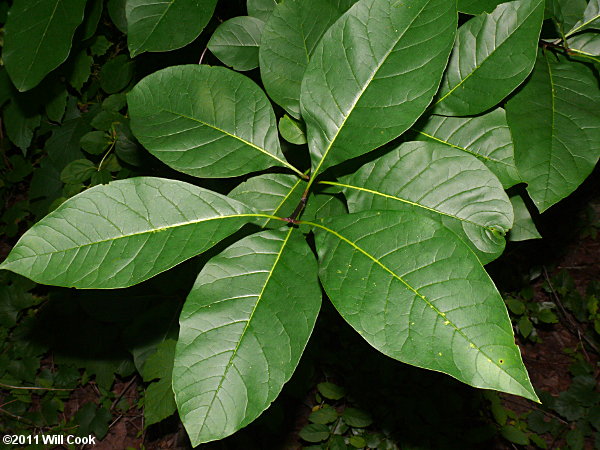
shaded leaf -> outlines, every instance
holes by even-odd
[[[290,166],[284,159],[278,139],[275,116],[271,106],[263,91],[247,77],[225,68],[200,65],[185,65],[166,68],[148,76],[135,86],[128,96],[131,129],[140,142],[154,155],[176,170],[200,177],[232,177],[274,166]]]
[[[302,123],[296,120],[286,114],[282,116],[279,122],[279,131],[282,137],[287,141],[293,144],[298,145],[302,145],[307,143],[304,127]]]
[[[590,0],[583,14],[583,18],[576,23],[571,30],[567,33],[567,37],[571,36],[576,33],[584,30],[592,28],[596,29],[600,29],[600,0]]]
[[[220,61],[238,71],[244,71],[251,70],[258,67],[258,56],[264,22],[254,17],[246,16],[239,16],[228,20],[220,24],[213,34],[207,45],[208,48]]]
[[[62,170],[60,178],[63,183],[70,184],[74,184],[83,183],[90,179],[92,175],[97,169],[94,163],[87,159],[79,159],[70,163]]]
[[[346,390],[342,387],[330,382],[322,382],[317,385],[317,388],[320,394],[324,397],[331,400],[338,400],[342,398],[346,395]]]
[[[115,26],[119,29],[122,33],[127,34],[127,25],[126,8],[126,4],[128,0],[108,0],[107,8],[110,18]]]
[[[374,209],[391,209],[425,214],[450,228],[460,236],[478,256],[484,264],[494,259],[502,253],[505,245],[504,235],[513,225],[513,213],[511,203],[497,178],[476,158],[459,150],[430,142],[408,142],[361,168],[344,183],[350,212],[363,211]]]
[[[320,442],[328,438],[331,433],[328,426],[321,424],[309,424],[304,427],[299,433],[299,437],[304,440],[308,442]]]
[[[15,145],[21,149],[25,156],[28,149],[31,144],[35,130],[40,126],[41,118],[39,114],[30,112],[20,106],[14,99],[6,108],[3,115],[4,123],[8,137]]]
[[[110,137],[103,131],[94,131],[87,133],[81,138],[80,143],[82,148],[88,153],[97,155],[102,153],[109,147],[110,143]]]
[[[527,191],[541,213],[574,191],[592,171],[600,155],[600,94],[595,77],[590,69],[582,64],[555,59],[551,54],[540,54],[533,73],[525,85],[506,105],[507,119],[514,140],[516,164],[523,180],[528,183]]]
[[[459,28],[452,55],[441,86],[434,112],[438,114],[453,115],[472,115],[481,113],[495,106],[525,80],[533,68],[544,12],[544,0],[520,0],[501,4],[490,14],[483,14],[475,17]]]
[[[212,16],[217,0],[171,0],[167,2],[157,2],[153,0],[127,0],[125,8],[127,21],[128,46],[132,57],[147,51],[156,52],[163,52],[180,48],[192,42],[201,32]]]
[[[518,194],[509,198],[513,206],[514,216],[514,223],[509,235],[509,240],[514,241],[522,241],[532,239],[541,239],[542,237],[539,233],[523,200]]]
[[[448,374],[469,385],[512,393],[537,400],[515,343],[511,324],[503,301],[491,280],[473,253],[448,229],[420,214],[395,211],[366,211],[334,218],[313,224],[317,232],[316,241],[319,258],[320,278],[327,294],[344,319],[365,339],[382,353],[406,363]]]
[[[327,405],[314,411],[309,415],[308,420],[313,423],[322,424],[326,424],[334,422],[338,417],[337,411],[333,408]]]
[[[546,3],[546,8],[547,14],[553,17],[557,20],[560,27],[559,31],[563,34],[572,29],[581,18],[583,15],[587,6],[587,0],[548,0]]]
[[[314,176],[328,167],[365,153],[393,139],[410,127],[423,112],[437,89],[455,36],[457,16],[454,3],[443,0],[416,0],[409,4],[391,0],[362,0],[347,11],[326,33],[315,50],[304,76],[301,91],[302,115],[306,122]],[[350,38],[353,45],[346,44]]]
[[[320,306],[321,294],[316,275],[317,267],[311,250],[297,229],[290,228],[282,230],[262,232],[242,239],[209,261],[201,271],[181,313],[180,330],[173,374],[173,385],[179,412],[193,445],[225,437],[251,422],[263,412],[278,395],[283,385],[292,375],[312,331]]]
[[[600,57],[600,33],[596,32],[586,32],[574,36],[568,40],[568,45],[571,50],[585,55],[592,56]]]
[[[121,91],[127,86],[133,77],[134,71],[134,63],[125,55],[123,54],[109,60],[103,66],[99,73],[101,87],[107,94],[113,94]]]
[[[355,408],[347,407],[344,411],[342,415],[343,420],[351,427],[363,428],[372,425],[373,421],[369,414],[361,410]]]
[[[23,275],[39,283],[82,288],[113,288],[131,286],[162,272],[208,249],[256,217],[244,205],[221,195],[183,182],[149,177],[141,177],[117,181],[89,189],[68,200],[26,232],[0,267]]]
[[[93,63],[93,58],[87,54],[85,50],[83,50],[75,54],[67,63],[68,82],[77,90],[80,91],[91,75],[91,67]]]
[[[50,72],[66,60],[71,48],[71,41],[76,28],[82,22],[84,15],[85,2],[80,0],[15,0],[9,14],[5,28],[4,43],[2,54],[3,62],[13,82],[19,91],[25,91],[34,87]]]
[[[514,152],[511,134],[506,121],[505,111],[500,107],[483,115],[474,117],[447,117],[433,115],[423,121],[418,122],[413,128],[419,133],[414,137],[418,140],[429,140],[441,143],[458,149],[477,157],[498,177],[505,189],[510,187],[520,182],[514,159]]]

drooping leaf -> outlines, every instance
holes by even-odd
[[[291,167],[284,159],[279,143],[274,112],[264,92],[248,78],[225,68],[200,65],[173,66],[159,71],[141,80],[128,95],[131,129],[137,138],[151,153],[176,170],[200,177],[232,177],[268,168],[275,165]]]
[[[344,183],[350,212],[365,211],[375,209],[391,209],[424,214],[445,225],[458,234],[471,248],[485,265],[501,254],[505,245],[504,235],[513,225],[513,213],[511,203],[498,179],[476,158],[459,150],[430,142],[408,142],[362,167]]]
[[[485,12],[489,13],[493,11],[499,4],[505,2],[502,0],[458,0],[458,11],[464,13],[474,15],[480,14]]]
[[[173,376],[173,386],[180,415],[193,445],[222,438],[245,426],[261,414],[279,394],[283,385],[292,375],[312,331],[320,306],[321,294],[317,279],[317,265],[311,250],[298,229],[290,228],[284,230],[266,231],[245,238],[231,246],[214,258],[202,269],[181,313],[179,338],[177,346]]]
[[[567,37],[584,30],[592,28],[596,29],[600,29],[600,0],[590,0],[583,14],[583,18],[576,23],[571,30],[567,33]]]
[[[208,48],[220,61],[238,71],[244,71],[251,70],[258,67],[258,56],[264,22],[254,17],[248,16],[238,16],[224,22],[216,29],[207,45]]]
[[[247,7],[248,15],[255,17],[265,22],[267,21],[277,4],[277,0],[247,0]]]
[[[87,0],[86,5],[83,22],[80,27],[78,32],[81,40],[86,40],[92,37],[95,33],[102,14],[103,8],[103,0]]]
[[[448,229],[420,214],[395,211],[366,211],[329,219],[314,225],[317,230],[316,241],[319,256],[320,278],[327,294],[344,319],[365,339],[378,350],[391,357],[410,364],[448,374],[469,385],[512,393],[537,400],[514,340],[511,323],[500,294],[474,254]]]
[[[416,124],[414,128],[419,133],[414,137],[418,140],[429,140],[442,143],[466,152],[475,156],[479,159],[498,177],[505,189],[510,187],[520,182],[514,159],[514,152],[512,138],[506,120],[505,112],[502,108],[498,108],[481,116],[471,117],[447,117],[433,115],[423,121]]]
[[[282,137],[287,141],[293,144],[298,145],[302,145],[307,143],[305,131],[304,127],[302,123],[292,118],[286,114],[287,115],[282,116],[279,122],[279,130]]]
[[[84,15],[85,1],[77,0],[15,0],[9,14],[5,29],[4,44],[2,57],[7,70],[14,84],[19,91],[25,91],[34,87],[50,72],[66,60],[71,48],[71,41],[76,28],[82,22]]]
[[[509,197],[513,207],[514,215],[514,223],[509,235],[509,239],[512,241],[522,241],[532,239],[538,239],[542,238],[538,231],[528,210],[521,196],[519,195]]]
[[[434,111],[437,114],[465,116],[479,114],[495,106],[525,80],[534,66],[539,36],[544,14],[544,0],[518,0],[499,5],[491,14],[483,14],[475,17],[460,27],[449,64],[445,74]]]
[[[141,177],[117,181],[89,189],[68,200],[26,232],[0,267],[23,275],[39,283],[82,288],[114,288],[130,286],[145,280],[178,264],[206,250],[256,217],[245,205],[221,195],[183,182],[157,178]]]
[[[168,1],[142,0],[127,0],[126,7],[128,46],[132,57],[144,52],[163,52],[180,48],[192,42],[202,31],[212,16],[217,0],[172,0]]]
[[[409,3],[392,0],[362,0],[355,4],[328,30],[316,48],[304,76],[301,91],[302,114],[306,122],[314,176],[328,167],[365,153],[395,138],[411,126],[427,107],[438,87],[455,36],[457,16],[454,2],[443,0],[416,0]]]
[[[259,53],[261,76],[265,89],[271,98],[295,118],[300,118],[300,94],[302,78],[311,56],[317,44],[326,31],[340,16],[344,11],[337,8],[335,2],[331,0],[287,0],[276,6],[265,25]]]
[[[253,207],[258,212],[284,218],[290,216],[300,201],[304,190],[306,186],[306,182],[293,175],[281,174],[264,174],[252,178],[242,183],[232,190],[227,196]],[[275,220],[266,218],[257,222],[263,227],[280,227],[282,222]]]
[[[551,54],[540,54],[532,76],[523,87],[506,105],[507,119],[514,141],[517,168],[524,181],[528,183],[527,191],[541,213],[575,190],[592,171],[600,155],[600,94],[595,76],[588,67],[580,63],[558,60]]]

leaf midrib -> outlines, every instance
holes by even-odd
[[[155,23],[150,31],[142,43],[135,49],[134,53],[135,53],[146,44],[158,26],[158,25],[163,19],[173,4],[174,4],[175,0],[170,0],[168,5],[164,10],[158,19]],[[140,7],[143,7],[148,5],[140,5]],[[136,55],[132,55],[132,57],[134,56]]]
[[[384,264],[378,259],[347,238],[333,230],[321,224],[311,222],[299,221],[303,224],[323,229],[347,244],[368,258],[399,281],[410,291],[422,300],[437,314],[445,321],[454,328],[454,330],[468,342],[470,346],[480,352],[490,362],[491,362],[511,379],[517,382],[526,392],[530,392],[525,385],[511,375],[499,364],[471,340],[454,322],[448,319],[446,314],[440,310],[416,289]]]
[[[496,228],[480,224],[454,215],[431,207],[399,197],[374,190],[357,186],[342,183],[325,181],[320,181],[321,184],[333,185],[345,188],[353,189],[359,191],[365,192],[394,200],[414,206],[422,208],[428,211],[455,219],[459,221],[471,224],[485,229],[493,233],[499,230]]]
[[[263,285],[248,319],[229,360],[221,377],[219,384],[215,390],[201,426],[198,432],[198,438],[200,438],[206,425],[206,422],[218,393],[221,389],[228,372],[233,365],[233,361],[236,356],[241,344],[245,337],[249,326],[256,311],[261,301],[267,286],[271,280],[276,267],[280,260],[281,256],[294,229],[291,226],[286,236],[281,245],[281,247]]]

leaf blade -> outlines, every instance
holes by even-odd
[[[40,283],[71,287],[100,289],[126,287],[143,281],[180,263],[206,250],[256,217],[245,205],[216,193],[178,181],[147,177],[141,177],[117,181],[92,188],[68,200],[25,233],[0,267],[20,274]]]
[[[317,267],[311,251],[298,230],[291,228],[286,230],[266,231],[245,238],[227,249],[208,263],[201,272],[181,314],[181,325],[173,375],[173,384],[179,411],[193,445],[225,437],[254,420],[278,395],[284,383],[290,378],[313,328],[320,305],[320,291],[316,277]]]

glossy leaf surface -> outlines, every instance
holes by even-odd
[[[568,45],[570,49],[578,53],[590,56],[595,57],[600,57],[600,32],[587,32],[585,33],[577,34],[568,40]],[[596,58],[596,62],[600,62],[599,58]]]
[[[71,42],[76,28],[82,22],[84,15],[85,1],[79,0],[15,0],[6,23],[2,56],[4,64],[11,79],[18,90],[25,91],[34,87],[50,72],[66,60],[71,48]]]
[[[193,41],[201,32],[212,16],[217,0],[171,0],[167,1],[145,0],[127,0],[126,7],[128,46],[132,57],[147,51],[156,52],[168,51],[182,47]]]
[[[300,118],[300,94],[302,78],[311,56],[317,44],[326,31],[340,16],[344,11],[337,8],[334,0],[286,0],[275,7],[265,26],[260,49],[260,59],[261,77],[266,91],[273,100],[296,118]]]
[[[280,174],[264,174],[252,178],[240,184],[229,193],[228,196],[245,204],[250,205],[258,212],[284,218],[290,216],[300,201],[304,190],[306,186],[306,182],[294,175]],[[273,219],[266,218],[257,220],[257,223],[264,227],[281,227],[281,222]]]
[[[596,29],[600,29],[600,0],[590,0],[583,14],[583,18],[576,23],[573,27],[567,34],[569,36],[581,31],[592,28]]]
[[[302,114],[307,126],[308,139],[314,175],[330,166],[365,153],[395,138],[411,126],[427,107],[438,87],[455,36],[457,16],[454,3],[443,0],[416,0],[409,3],[390,0],[362,0],[349,9],[327,32],[315,50],[304,76],[301,91]]]
[[[560,32],[565,33],[572,29],[579,20],[583,17],[587,4],[587,0],[547,0],[546,5],[546,14],[551,16],[558,22],[559,30]]]
[[[39,283],[82,288],[114,288],[130,286],[145,280],[174,266],[206,250],[256,217],[245,205],[219,194],[182,182],[157,178],[142,177],[128,179],[94,187],[68,200],[25,233],[0,267],[23,275]]]
[[[498,108],[486,114],[474,117],[448,117],[432,115],[428,119],[418,122],[413,129],[417,131],[416,139],[437,142],[456,148],[477,157],[499,178],[506,189],[520,182],[514,159],[514,151],[511,134],[506,121],[505,110]]]
[[[346,195],[350,212],[391,209],[426,215],[454,230],[476,253],[484,265],[500,255],[505,245],[504,234],[512,227],[513,219],[512,207],[498,179],[476,158],[459,150],[428,142],[410,142],[403,145],[359,169],[354,175],[348,177]]]
[[[128,96],[129,111],[131,118],[131,129],[137,138],[151,153],[176,170],[200,177],[232,177],[268,168],[275,165],[287,166],[280,148],[274,112],[264,92],[248,78],[225,68],[199,65],[187,65],[171,67],[154,73],[138,83]]]
[[[244,71],[251,70],[258,67],[258,54],[264,22],[254,17],[248,16],[238,16],[224,22],[216,29],[207,45],[208,49],[225,64],[239,71]]]
[[[483,14],[473,18],[460,27],[449,64],[444,77],[434,112],[446,115],[473,115],[481,113],[495,106],[525,80],[534,67],[538,41],[544,14],[544,0],[520,0],[501,4],[490,14]]]
[[[505,2],[502,0],[458,0],[458,11],[464,13],[474,15],[480,14],[485,12],[489,13],[493,11],[499,4]]]
[[[518,93],[507,104],[507,119],[514,139],[516,164],[523,180],[528,183],[527,191],[540,211],[544,211],[574,191],[592,171],[600,155],[600,95],[596,79],[591,70],[582,64],[557,60],[552,54],[542,55],[538,59],[532,76]]]
[[[374,347],[388,356],[410,364],[448,374],[472,386],[509,392],[536,400],[536,395],[530,383],[515,342],[509,317],[500,294],[474,254],[448,229],[418,214],[395,211],[366,211],[322,221],[317,228],[316,244],[319,256],[320,278],[327,294],[342,316]]]
[[[282,230],[262,232],[242,239],[212,259],[201,271],[181,313],[179,338],[177,346],[173,376],[173,384],[180,416],[187,430],[193,445],[222,438],[251,422],[263,412],[277,396],[294,371],[314,326],[321,302],[321,293],[317,278],[317,265],[311,250],[300,232],[292,227]]]

